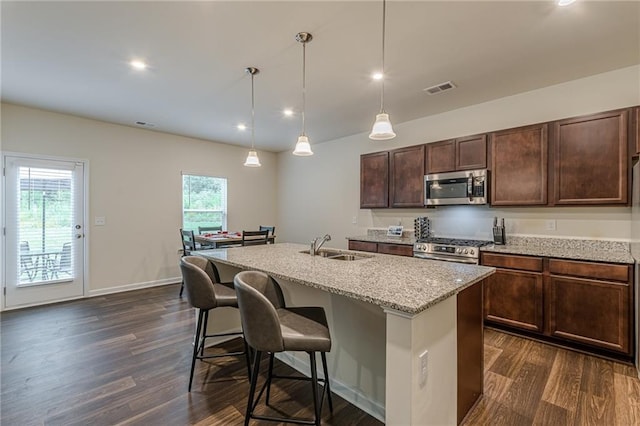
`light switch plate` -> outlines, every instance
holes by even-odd
[[[94,222],[95,225],[98,226],[102,226],[106,225],[106,218],[104,217],[95,217]]]

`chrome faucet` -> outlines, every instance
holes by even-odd
[[[327,234],[323,237],[317,237],[313,240],[311,241],[310,252],[311,255],[314,256],[316,255],[324,243],[331,240],[331,235]],[[318,243],[319,240],[321,240],[319,244]]]

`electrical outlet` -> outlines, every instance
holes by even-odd
[[[546,220],[545,223],[545,229],[549,231],[553,231],[556,230],[556,220],[550,219],[552,220]]]
[[[104,217],[95,217],[94,222],[95,225],[98,226],[104,226],[106,223],[106,218]]]
[[[420,386],[422,386],[426,383],[427,379],[428,367],[428,352],[426,349],[424,352],[419,355],[420,367],[419,378],[419,382]]]
[[[352,219],[352,224],[357,224],[357,216],[353,216]]]

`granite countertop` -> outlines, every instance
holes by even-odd
[[[411,237],[406,237],[404,236],[400,238],[396,237],[388,237],[385,235],[364,235],[362,236],[347,237],[346,239],[349,240],[361,241],[381,243],[399,244],[412,246],[415,242],[415,238]]]
[[[582,260],[626,264],[633,264],[635,261],[629,250],[629,243],[612,241],[596,240],[563,239],[553,238],[525,237],[513,236],[507,238],[507,245],[492,245],[481,247],[480,251],[501,253],[539,256],[577,260]]]
[[[423,311],[493,273],[496,268],[448,262],[430,261],[408,257],[368,253],[361,253],[368,258],[352,261],[343,261],[300,253],[300,251],[308,250],[308,246],[288,243],[198,251],[194,253],[228,265],[245,269],[259,270],[278,278],[297,283],[410,314],[416,314]]]

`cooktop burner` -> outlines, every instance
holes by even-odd
[[[494,243],[492,241],[478,240],[457,239],[453,238],[430,237],[425,239],[421,239],[416,242],[421,243],[426,243],[447,245],[456,246],[476,247],[480,247]]]

